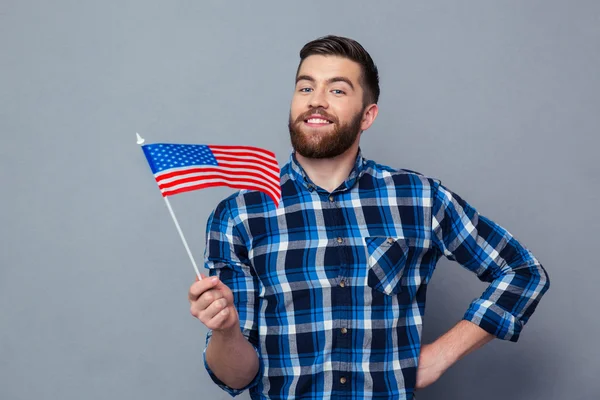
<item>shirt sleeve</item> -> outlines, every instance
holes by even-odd
[[[433,240],[438,249],[449,259],[455,261],[476,274],[481,281],[490,283],[482,295],[471,303],[463,318],[474,323],[498,338],[516,342],[523,327],[533,313],[540,300],[549,287],[549,276],[538,260],[505,229],[482,215],[459,196],[443,186],[440,182],[436,182],[434,187],[433,212],[432,218]]]
[[[258,280],[253,270],[250,266],[247,249],[228,208],[225,200],[212,212],[208,219],[206,236],[205,259],[205,267],[209,269],[209,276],[218,276],[221,281],[232,290],[235,307],[239,315],[240,327],[242,334],[254,348],[259,359],[259,370],[254,380],[242,389],[234,389],[224,384],[212,371],[206,361],[206,350],[212,336],[212,330],[207,331],[206,344],[203,354],[204,365],[211,379],[220,387],[231,395],[235,396],[257,385],[262,375],[263,364],[258,349],[259,345],[258,340]]]

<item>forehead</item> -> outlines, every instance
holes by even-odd
[[[325,80],[332,77],[345,77],[354,82],[358,82],[361,74],[361,67],[358,63],[346,58],[335,56],[312,55],[304,59],[298,71],[298,75],[308,75],[318,80],[322,79]]]

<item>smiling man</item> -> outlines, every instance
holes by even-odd
[[[494,338],[516,341],[549,285],[548,275],[535,257],[506,230],[483,215],[436,179],[411,171],[385,166],[364,158],[359,146],[361,134],[371,126],[378,115],[379,79],[374,61],[359,43],[348,38],[329,36],[307,43],[301,51],[289,119],[289,131],[294,152],[281,172],[282,200],[277,208],[263,193],[244,190],[222,201],[209,217],[205,261],[211,277],[192,284],[189,293],[192,314],[209,328],[204,363],[212,379],[233,396],[249,388],[252,399],[334,398],[355,399],[414,399],[414,391],[435,382],[457,360]],[[454,260],[489,284],[484,293],[469,305],[463,318],[454,327],[431,344],[421,344],[421,329],[428,283],[441,256]]]

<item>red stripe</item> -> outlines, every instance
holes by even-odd
[[[160,189],[165,189],[182,184],[191,182],[207,180],[214,179],[225,179],[242,182],[246,182],[256,184],[261,184],[270,188],[275,192],[280,191],[280,187],[270,182],[263,179],[240,178],[229,174],[224,174],[204,174],[200,176],[183,178],[175,180],[171,182],[165,183],[161,183],[157,180]]]
[[[206,166],[208,167],[183,169],[178,171],[175,171],[157,176],[156,179],[158,183],[164,180],[192,173],[200,173],[204,174],[209,173],[220,173],[224,175],[233,175],[240,174],[253,176],[269,182],[274,185],[278,185],[275,182],[279,182],[280,177],[278,175],[270,174],[271,173],[264,174],[259,172],[247,171],[227,171],[215,166]],[[272,182],[265,179],[265,175],[270,178],[273,178],[274,182]]]
[[[220,156],[216,157],[216,159],[220,166],[225,166],[227,162],[242,162],[246,164],[242,165],[231,165],[231,167],[236,168],[240,168],[244,167],[244,165],[248,168],[255,168],[258,166],[263,166],[263,167],[273,171],[279,173],[279,168],[278,164],[268,163],[263,162],[258,160],[249,160],[239,159],[235,157]]]
[[[236,189],[255,190],[259,190],[254,187],[246,185],[239,184],[234,184],[234,185],[221,182],[216,182],[212,183],[205,183],[197,185],[186,187],[171,191],[164,192],[161,194],[165,197],[185,192],[197,190],[210,187],[225,186]],[[268,193],[261,191],[270,197],[274,202],[277,206],[279,203],[279,199]]]
[[[220,166],[215,166],[216,168],[221,167],[225,167],[236,170],[241,169],[247,169],[254,170],[257,172],[273,177],[276,181],[280,181],[280,169],[270,169],[257,164],[253,165],[240,165],[223,162],[218,165]]]
[[[234,152],[236,153],[231,152],[213,151],[213,153],[216,159],[223,157],[230,157],[239,158],[240,161],[250,162],[251,163],[255,161],[255,160],[242,159],[242,157],[251,157],[254,159],[258,159],[263,161],[269,164],[276,165],[278,166],[278,161],[270,157],[264,155],[248,152]]]
[[[212,150],[210,151],[219,150],[250,150],[263,153],[269,156],[274,159],[276,158],[275,154],[272,152],[261,148],[250,146],[217,146],[209,145],[208,147]]]

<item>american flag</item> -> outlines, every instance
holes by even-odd
[[[260,148],[247,146],[225,146],[157,143],[142,146],[145,155],[163,196],[169,196],[184,192],[217,186],[226,186],[238,189],[258,190],[266,194],[278,205],[281,197],[280,178],[280,169],[274,153]]]

